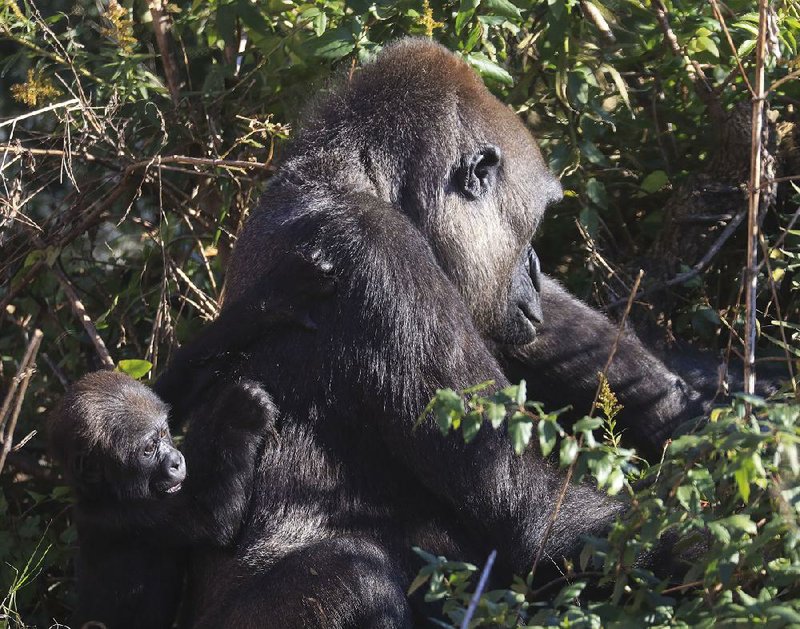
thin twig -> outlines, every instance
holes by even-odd
[[[157,156],[129,164],[125,170],[129,171],[167,164],[178,164],[217,167],[233,169],[274,170],[274,165],[264,162],[193,157],[178,155]],[[45,149],[29,148],[11,144],[0,144],[0,151],[6,151],[16,154],[21,154],[63,157],[68,156],[66,151],[55,149]],[[102,159],[87,152],[74,152],[70,156],[92,162]]]
[[[79,103],[79,99],[73,98],[61,102],[52,104],[34,111],[26,113],[16,117],[0,122],[0,128],[15,124],[25,119],[39,115],[43,113],[64,107],[68,108]]]
[[[750,173],[748,207],[747,253],[745,274],[746,282],[745,299],[744,392],[752,395],[755,390],[755,351],[757,327],[756,323],[756,307],[758,266],[758,220],[761,198],[762,136],[764,101],[766,35],[767,27],[767,0],[759,0],[759,25],[756,49],[755,86],[755,95],[752,102]]]
[[[731,219],[717,239],[702,258],[688,271],[681,273],[666,281],[649,287],[636,295],[636,301],[672,286],[682,284],[698,276],[705,271],[726,242],[732,235],[740,224],[746,215],[746,211],[742,211]],[[614,309],[625,303],[625,300],[620,299],[611,303],[606,307],[609,309]]]
[[[773,82],[768,88],[767,92],[772,92],[785,83],[793,80],[796,78],[800,77],[800,68],[799,70],[795,70],[780,78]]]
[[[492,550],[482,571],[476,590],[471,598],[465,615],[459,629],[467,629],[477,607],[478,603],[488,581],[488,577],[495,561],[497,554],[497,550]]]
[[[163,6],[161,0],[150,0],[148,4],[152,19],[152,25],[160,55],[161,60],[167,84],[173,104],[177,107],[179,102],[178,72],[171,54],[169,42],[169,37],[167,33],[169,22],[169,16],[163,12]]]
[[[739,72],[751,96],[755,97],[755,93],[746,73],[739,57],[738,52],[723,16],[719,8],[717,0],[709,0],[715,17],[722,28],[726,38],[727,42],[736,61]]]
[[[12,447],[13,437],[19,415],[31,376],[34,370],[35,361],[43,335],[41,330],[35,329],[26,349],[18,370],[9,388],[0,411],[0,424],[3,428],[2,435],[3,441],[0,453],[0,473],[2,470],[9,453]],[[16,402],[10,418],[5,419],[14,398]]]
[[[53,271],[66,295],[75,314],[78,318],[89,336],[104,367],[108,369],[114,369],[115,365],[113,360],[110,355],[92,320],[88,315],[84,306],[80,300],[73,285],[63,272],[57,267],[53,267]]]
[[[687,74],[694,87],[696,92],[709,110],[715,122],[720,122],[723,117],[723,111],[721,105],[712,88],[702,68],[695,60],[691,59],[681,47],[676,36],[669,23],[668,11],[662,0],[650,0],[663,34],[665,42],[673,54],[684,62]]]
[[[599,396],[603,381],[614,357],[628,317],[635,299],[639,287],[645,271],[640,270],[629,295],[626,308],[618,325],[617,334],[602,372],[591,408],[588,414],[589,417],[593,416]],[[555,523],[573,475],[577,460],[577,456],[572,462],[567,470],[560,492],[545,530],[534,560],[531,572],[531,581],[535,574],[539,563],[544,553],[545,545]]]

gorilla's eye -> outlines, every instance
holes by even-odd
[[[149,458],[154,455],[157,448],[157,444],[156,441],[150,441],[145,447],[143,451],[144,455]]]
[[[166,439],[168,435],[168,431],[167,427],[161,427],[160,431],[159,432],[159,438],[162,439]]]

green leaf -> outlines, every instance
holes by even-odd
[[[624,485],[625,481],[625,476],[620,468],[616,467],[612,471],[609,477],[606,491],[608,495],[615,495],[620,492]]]
[[[569,584],[560,591],[553,602],[553,607],[557,608],[561,607],[577,598],[581,593],[588,583],[580,581],[575,583]]]
[[[669,183],[669,178],[666,172],[662,170],[656,170],[646,176],[640,186],[643,191],[649,194],[659,191]]]
[[[454,421],[459,420],[465,413],[463,400],[460,394],[450,389],[437,390],[436,397],[436,402],[433,408],[434,416],[437,424],[442,434],[447,434],[451,427]]]
[[[753,535],[757,533],[757,526],[746,514],[736,514],[720,520],[717,522],[730,530],[739,530]]]
[[[502,423],[505,418],[506,413],[504,404],[488,401],[486,403],[486,412],[487,418],[490,422],[493,428],[498,428]]]
[[[562,441],[560,451],[560,464],[562,467],[566,467],[572,464],[576,459],[579,449],[577,441],[574,437],[569,436]]]
[[[462,0],[455,20],[455,32],[459,34],[464,27],[472,18],[475,12],[475,9],[480,5],[480,0]]]
[[[519,406],[523,406],[527,399],[527,389],[525,380],[521,380],[518,386],[516,398],[516,404]]]
[[[772,607],[768,608],[768,613],[771,615],[777,615],[778,617],[794,626],[800,625],[800,612],[797,611],[785,605],[777,605]]]
[[[750,480],[752,473],[752,467],[749,465],[743,464],[734,474],[739,493],[744,503],[748,503],[750,492]],[[749,460],[745,462],[749,464]]]
[[[503,84],[511,86],[514,82],[510,74],[503,68],[490,59],[483,53],[470,53],[466,55],[466,61],[483,77],[497,82]]]
[[[579,142],[579,147],[582,153],[591,163],[599,165],[606,165],[608,162],[606,158],[594,143],[588,140],[583,140]]]
[[[590,178],[586,185],[586,192],[589,199],[596,205],[604,209],[608,206],[606,189],[603,183],[594,178]]]
[[[502,16],[514,20],[521,18],[521,13],[520,9],[508,0],[483,0],[483,5],[487,10],[487,14]]]
[[[541,454],[545,457],[549,456],[555,446],[557,437],[557,431],[553,421],[543,419],[538,422],[537,429]]]
[[[522,453],[529,443],[532,435],[533,425],[532,419],[522,412],[516,411],[510,419],[508,428],[510,437],[516,454],[518,455]]]
[[[478,433],[481,427],[483,419],[480,413],[473,411],[464,416],[462,423],[462,431],[465,442],[469,443]]]
[[[611,462],[608,457],[604,457],[594,462],[593,469],[594,474],[597,480],[598,486],[602,488],[606,484],[613,469]]]
[[[152,363],[146,360],[138,359],[123,359],[118,362],[117,369],[133,378],[138,380],[144,377],[153,367]]]
[[[600,428],[603,424],[603,420],[600,418],[585,417],[580,420],[576,422],[573,428],[573,433],[583,432],[586,431],[591,431]]]
[[[355,49],[355,44],[351,28],[340,27],[332,30],[328,30],[320,37],[308,41],[307,48],[312,55],[323,58],[333,60],[338,59],[347,55]]]

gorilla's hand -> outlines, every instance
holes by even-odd
[[[275,436],[276,432],[274,426],[278,412],[272,398],[258,382],[248,379],[244,379],[227,387],[222,396],[221,400],[216,403],[226,411],[220,414],[234,427],[262,435],[268,433]]]
[[[337,289],[333,263],[324,257],[321,249],[315,249],[309,254],[294,252],[288,254],[281,265],[268,274],[267,279],[269,286],[267,293],[259,303],[259,308],[265,312],[280,312],[288,319],[297,323],[310,330],[317,330],[317,325],[312,316],[312,311],[316,305],[334,295]]]

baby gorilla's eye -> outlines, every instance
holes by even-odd
[[[159,433],[159,437],[162,439],[166,439],[168,435],[168,431],[167,427],[162,427]]]
[[[157,449],[157,445],[155,441],[150,441],[145,447],[143,452],[146,457],[152,457]]]

